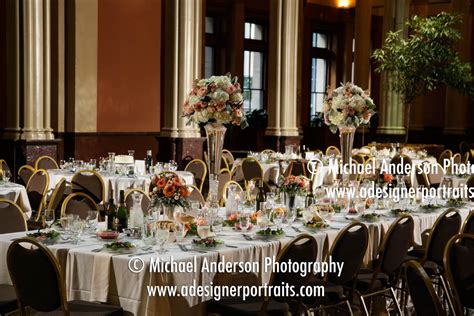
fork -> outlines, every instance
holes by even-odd
[[[292,228],[295,232],[300,233],[302,232],[298,227],[294,226],[292,226]]]
[[[252,237],[246,234],[242,234],[242,235],[244,238],[245,239],[248,241],[252,241],[254,239]]]

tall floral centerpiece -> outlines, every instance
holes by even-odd
[[[357,86],[348,82],[333,90],[329,89],[323,105],[323,111],[325,124],[329,126],[330,130],[335,133],[339,130],[341,153],[343,165],[348,164],[352,153],[355,131],[359,125],[365,125],[369,123],[370,119],[375,112],[375,105],[368,92]],[[343,175],[343,181],[346,185],[350,175]]]
[[[154,175],[151,180],[150,197],[151,197],[153,206],[160,204],[164,206],[164,213],[169,219],[173,219],[174,212],[176,207],[180,207],[185,208],[189,207],[189,203],[188,198],[190,194],[190,190],[185,184],[182,178],[173,173],[164,172],[159,174]]]
[[[210,186],[210,196],[217,195],[217,179],[220,169],[221,159],[225,133],[227,128],[224,126],[230,124],[244,128],[248,126],[243,107],[243,98],[238,78],[229,74],[222,76],[212,76],[206,79],[196,79],[183,105],[183,115],[188,118],[188,124],[195,123],[205,127],[207,139],[207,160],[209,172]]]
[[[303,176],[297,176],[292,175],[281,178],[281,182],[279,188],[280,192],[284,194],[285,202],[288,208],[293,208],[295,203],[295,199],[297,195],[304,195],[307,193],[307,189],[309,182],[307,178]]]

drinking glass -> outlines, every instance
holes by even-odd
[[[248,213],[244,212],[240,215],[239,220],[240,227],[242,231],[246,231],[250,230],[251,226],[251,223],[250,218]]]
[[[58,165],[60,165],[60,169],[65,169],[67,165],[66,161],[64,160],[60,160],[60,164]]]
[[[158,228],[157,228],[155,233],[156,235],[156,239],[159,245],[159,254],[164,254],[165,252],[165,247],[164,247],[169,238],[170,233],[168,228],[164,228],[160,227]]]
[[[202,238],[205,238],[209,236],[210,230],[210,225],[198,225],[197,227],[197,231],[198,235]]]
[[[213,231],[216,235],[221,232],[223,228],[223,222],[224,222],[223,218],[219,217],[216,217],[213,219],[212,228]]]
[[[285,212],[283,211],[275,211],[274,209],[273,214],[273,222],[277,227],[279,229],[282,223],[285,216]]]
[[[72,234],[72,240],[73,244],[77,244],[79,241],[84,229],[85,225],[85,221],[81,219],[79,217],[75,217],[70,224],[70,230]]]
[[[134,157],[135,151],[136,150],[128,150],[128,155]]]
[[[177,244],[181,244],[183,241],[185,237],[186,232],[185,230],[185,226],[184,224],[179,222],[175,222],[175,226],[176,242]]]
[[[97,160],[95,159],[90,159],[89,164],[90,164],[90,168],[93,170],[96,169],[97,165]]]
[[[55,210],[53,209],[45,209],[44,212],[44,218],[46,226],[49,229],[54,222],[55,220]]]
[[[88,213],[86,220],[87,222],[87,227],[89,231],[89,232],[93,233],[96,231],[98,220],[98,212],[93,210],[89,210]]]
[[[291,227],[296,219],[297,215],[297,213],[296,208],[289,208],[286,213],[286,219],[288,227]]]
[[[145,245],[146,246],[150,246],[155,245],[157,240],[156,237],[156,225],[154,221],[149,221],[144,224],[143,228],[143,232],[142,239]]]

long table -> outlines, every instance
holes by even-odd
[[[139,273],[132,273],[129,269],[130,256],[91,251],[102,246],[104,242],[91,235],[84,236],[80,244],[74,245],[67,241],[62,241],[49,247],[59,261],[65,276],[68,299],[78,299],[119,304],[127,311],[135,315],[181,315],[185,313],[204,314],[205,303],[210,297],[187,296],[189,297],[149,296],[146,287],[148,285],[190,285],[194,281],[199,285],[208,285],[212,282],[217,285],[232,284],[260,285],[269,281],[270,274],[263,271],[251,275],[190,272],[182,273],[149,273],[148,265],[151,257],[168,261],[189,262],[201,266],[205,259],[209,262],[216,262],[221,260],[241,262],[257,262],[261,264],[266,257],[276,256],[281,248],[299,233],[293,228],[285,227],[286,236],[280,239],[268,241],[246,240],[241,233],[228,228],[223,230],[218,236],[226,244],[220,248],[202,253],[182,250],[175,244],[168,244],[166,253],[160,256],[156,253],[139,255],[147,267]],[[345,219],[345,214],[334,214],[330,228],[318,231],[307,231],[300,221],[293,225],[303,232],[311,233],[316,239],[318,244],[318,262],[323,259],[328,249],[341,229],[352,221]],[[380,242],[391,223],[395,220],[388,210],[381,210],[381,220],[374,223],[366,223],[369,229],[369,246],[364,260],[365,264],[374,259]],[[430,213],[413,213],[415,225],[414,241],[421,244],[421,232],[432,227],[436,219],[444,209]],[[25,236],[25,232],[0,235],[0,256],[3,261],[0,267],[0,284],[11,283],[6,266],[6,253],[12,239]],[[462,218],[466,218],[473,204],[468,204],[459,210]],[[189,244],[192,238],[187,238],[185,242]],[[135,241],[139,246],[143,245],[141,241]]]

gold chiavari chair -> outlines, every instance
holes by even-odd
[[[38,221],[40,218],[43,209],[45,205],[45,201],[47,193],[49,186],[49,176],[46,170],[40,169],[35,171],[29,180],[26,186],[26,189],[31,207],[33,211],[37,211],[36,218],[35,220]]]
[[[35,168],[36,170],[41,169],[47,170],[52,169],[59,169],[59,167],[57,163],[52,157],[48,156],[42,156],[38,158],[35,163]]]
[[[61,217],[67,214],[74,214],[78,215],[81,219],[86,219],[90,210],[99,211],[97,205],[92,197],[87,194],[83,192],[76,192],[67,196],[63,202],[61,209]]]
[[[187,164],[185,168],[185,171],[191,172],[193,175],[196,186],[200,192],[202,192],[203,184],[204,184],[207,172],[207,167],[205,162],[199,159],[194,159]]]
[[[20,167],[18,171],[18,179],[20,183],[26,186],[26,185],[33,174],[36,170],[36,169],[29,165],[24,165]]]
[[[325,151],[326,156],[333,156],[331,155],[337,156],[341,154],[339,149],[335,146],[329,146],[328,148],[327,146],[326,153]]]
[[[151,200],[144,190],[136,188],[134,188],[126,191],[124,196],[125,198],[125,203],[128,213],[130,213],[130,211],[133,206],[133,194],[138,193],[142,195],[141,204],[141,208],[143,212],[143,214],[147,214],[147,212],[150,208],[151,204]]]
[[[101,202],[105,202],[106,196],[105,184],[103,179],[100,174],[93,170],[80,170],[74,174],[71,180],[71,187],[73,193],[82,192],[93,198],[96,204],[100,204]]]
[[[24,212],[21,209],[16,203],[10,200],[0,198],[0,234],[3,234],[16,232],[27,231],[27,225]]]
[[[444,165],[444,160],[452,158],[453,154],[452,151],[447,149],[448,150],[444,150],[440,155],[438,159],[438,162],[442,165]]]

